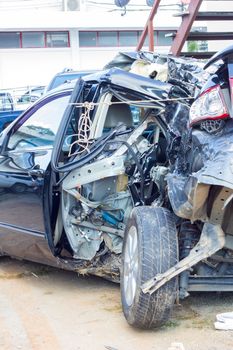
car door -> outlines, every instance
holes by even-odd
[[[57,92],[43,99],[37,103],[20,117],[9,129],[1,152],[0,161],[0,233],[26,233],[44,236],[45,233],[42,202],[44,193],[45,175],[48,170],[48,166],[50,162],[51,154],[56,133],[69,100],[71,94],[71,90]]]

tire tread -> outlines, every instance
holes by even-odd
[[[133,225],[137,226],[140,249],[139,250],[139,261],[141,261],[140,274],[139,280],[140,284],[137,289],[137,301],[129,309],[125,304],[123,292],[122,297],[123,310],[126,318],[129,323],[136,327],[149,329],[150,328],[156,328],[162,326],[168,319],[174,304],[177,288],[177,279],[173,279],[168,282],[157,291],[151,295],[147,293],[143,293],[140,287],[143,283],[153,277],[158,273],[162,273],[171,267],[175,265],[178,259],[178,248],[176,228],[173,214],[168,210],[164,208],[141,207],[137,207],[132,211],[132,215],[127,226]]]

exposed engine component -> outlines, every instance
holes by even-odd
[[[120,254],[122,250],[122,241],[125,226],[134,205],[150,204],[160,195],[159,188],[162,190],[164,178],[159,185],[159,171],[156,178],[152,169],[154,164],[166,162],[164,137],[159,138],[161,132],[153,117],[149,115],[142,124],[130,132],[130,135],[120,135],[108,142],[102,152],[91,162],[70,173],[63,181],[63,219],[65,231],[73,252],[74,259],[92,260],[111,252],[111,254]],[[165,171],[160,174],[164,177]]]
[[[160,194],[160,196],[156,198],[152,204],[152,205],[157,206],[162,206],[164,202],[166,183],[166,182],[165,178],[168,173],[168,168],[163,166],[159,166],[153,167],[151,168],[150,175],[152,180],[156,185]]]

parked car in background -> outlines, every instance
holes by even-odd
[[[10,92],[2,91],[0,91],[0,131],[1,131],[7,126],[17,117],[21,114],[22,110],[16,110],[16,105],[15,105],[13,97]]]
[[[17,118],[23,111],[24,110],[16,110],[14,111],[0,111],[0,133],[3,130]]]
[[[45,90],[45,94],[46,93],[62,84],[71,82],[73,80],[77,79],[86,75],[91,74],[95,72],[94,70],[87,70],[79,71],[75,71],[71,69],[64,69],[63,71],[56,74],[52,79],[48,85]]]
[[[38,99],[44,94],[45,86],[36,86],[29,89],[21,96],[17,99],[17,104],[20,105],[27,106],[32,103],[36,101]]]
[[[14,101],[12,95],[8,92],[4,91],[0,91],[0,111],[13,111],[14,109]]]
[[[0,131],[1,131],[5,128],[13,121],[26,109],[33,103],[42,96],[45,87],[43,86],[36,86],[27,90],[24,94],[19,97],[16,96],[7,91],[0,91]]]

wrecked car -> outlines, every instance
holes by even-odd
[[[195,84],[198,89],[192,96],[196,97],[190,108],[180,100],[172,101],[166,106],[163,116],[167,126],[167,144],[166,149],[167,163],[159,164],[150,171],[158,185],[160,195],[149,207],[141,206],[133,209],[125,231],[123,251],[123,269],[121,279],[122,303],[125,316],[129,323],[140,328],[149,328],[161,326],[168,318],[176,295],[182,299],[188,296],[191,291],[233,291],[233,264],[232,253],[233,249],[232,212],[233,185],[232,178],[232,151],[233,59],[233,47],[232,45],[211,58],[205,66],[204,75],[209,67],[215,66],[207,80],[200,87],[198,79]],[[191,73],[182,71],[176,61],[175,67],[183,76],[182,83],[187,78],[189,84],[194,77],[186,77]]]
[[[223,252],[219,253],[217,262],[209,256],[224,247],[219,245],[218,234],[224,236],[221,226],[210,222],[211,205],[206,206],[210,185],[202,184],[199,188],[199,179],[190,175],[203,168],[201,145],[196,151],[193,130],[203,133],[198,119],[198,127],[189,128],[189,110],[194,98],[210,76],[197,62],[173,57],[142,52],[121,54],[101,72],[81,78],[75,86],[62,87],[39,100],[0,135],[0,176],[13,178],[16,183],[27,177],[29,181],[22,191],[13,191],[6,186],[0,188],[0,245],[1,253],[75,271],[79,273],[100,276],[115,282],[121,281],[122,306],[126,319],[131,325],[142,328],[158,327],[168,319],[176,297],[179,284],[176,276],[180,273],[180,295],[186,296],[191,290],[209,289],[211,279],[221,265],[226,266],[231,258]],[[203,192],[200,201],[193,203],[195,190]],[[231,201],[231,197],[224,195],[224,209]],[[189,268],[197,263],[200,270],[190,273]],[[206,278],[201,280],[195,279],[197,275]],[[205,155],[212,154],[211,148]],[[214,194],[220,199],[218,191]],[[206,249],[211,252],[206,256]]]

